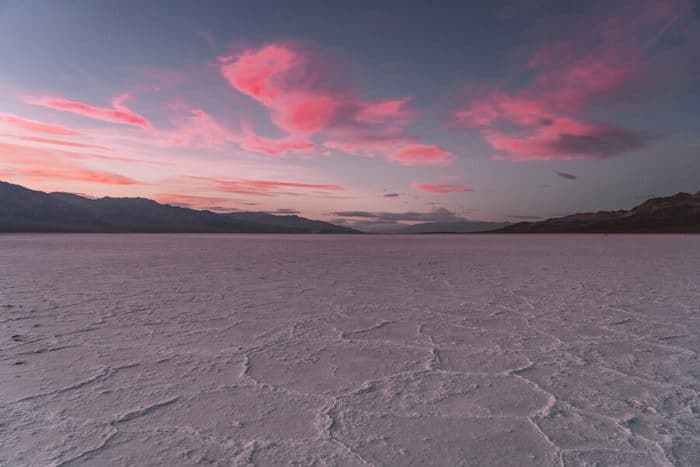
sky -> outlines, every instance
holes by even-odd
[[[700,2],[687,0],[575,1],[542,0],[433,2],[421,1],[198,1],[0,0],[0,179],[44,191],[66,191],[92,196],[141,196],[176,205],[221,211],[248,210],[301,215],[369,229],[406,223],[467,219],[517,222],[587,211],[629,208],[650,197],[700,191]]]

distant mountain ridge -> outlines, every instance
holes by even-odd
[[[609,211],[601,211],[593,213],[580,213],[558,218],[553,218],[535,222],[522,222],[510,225],[495,231],[499,233],[700,233],[700,192],[694,194],[680,193],[667,197],[652,198],[629,210]]]
[[[293,215],[275,215],[257,212],[216,213],[163,204],[144,198],[89,198],[69,193],[47,193],[28,189],[19,185],[0,182],[0,232],[70,232],[119,233],[358,233],[353,229]]]

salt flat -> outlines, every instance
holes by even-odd
[[[348,236],[27,235],[0,237],[0,465],[287,465],[697,465],[700,459],[700,336],[700,236]]]

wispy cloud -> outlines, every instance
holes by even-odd
[[[4,172],[6,176],[17,177],[24,179],[46,179],[85,182],[96,184],[111,185],[134,185],[143,183],[130,177],[106,171],[89,168],[72,162],[55,160],[19,158],[13,159],[5,158],[3,161],[8,167]]]
[[[65,159],[89,161],[107,161],[132,164],[149,165],[168,165],[164,162],[144,159],[125,157],[119,155],[101,154],[93,152],[80,152],[51,146],[56,146],[55,142],[47,142],[48,146],[42,146],[23,144],[8,143],[0,141],[0,155],[4,156],[4,161],[15,160],[22,157],[30,159],[37,158],[50,160],[61,159]],[[10,138],[23,140],[24,138],[11,135]],[[27,141],[35,142],[31,138]],[[38,141],[42,143],[47,141]]]
[[[34,120],[27,119],[10,114],[0,114],[0,120],[9,124],[15,127],[34,132],[44,133],[59,136],[80,136],[81,132],[57,125],[41,122]]]
[[[29,97],[25,100],[31,104],[37,105],[59,111],[68,112],[92,119],[112,123],[131,125],[147,129],[152,128],[151,122],[141,115],[133,111],[123,104],[129,98],[128,94],[122,94],[112,99],[112,107],[108,108],[95,106],[83,102],[57,97],[44,96],[38,97]]]
[[[307,139],[284,138],[278,139],[268,138],[246,131],[245,135],[241,141],[241,146],[245,149],[270,155],[276,156],[285,154],[291,152],[307,151],[315,148],[315,144],[311,141]]]
[[[468,187],[459,185],[449,184],[441,184],[419,183],[414,183],[413,186],[414,189],[431,193],[438,194],[463,193],[469,192],[473,192],[474,190]]]
[[[108,149],[106,147],[99,145],[77,141],[63,140],[52,138],[39,137],[35,136],[15,135],[0,135],[0,136],[9,137],[17,140],[34,143],[40,143],[52,146],[62,146],[76,148]]]
[[[242,195],[271,196],[287,195],[296,196],[303,194],[319,194],[322,196],[345,190],[343,186],[332,184],[323,184],[273,180],[242,179],[238,180],[223,179],[204,177],[184,177],[187,179],[197,182],[202,182],[218,191],[226,193],[234,193]]]

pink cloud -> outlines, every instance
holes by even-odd
[[[51,147],[0,142],[0,162],[21,161],[24,159],[29,160],[44,160],[51,161],[59,159],[84,160],[100,160],[125,163],[136,164],[168,165],[166,162],[157,161],[124,157],[116,155],[100,154],[92,152],[82,152],[72,151]]]
[[[312,56],[283,44],[270,44],[258,49],[247,50],[235,57],[222,57],[221,74],[235,89],[259,102],[272,111],[272,118],[277,126],[289,133],[304,134],[313,134],[332,125],[345,105],[348,97],[328,90],[324,90],[316,77],[317,71],[313,68],[321,65],[312,63]]]
[[[174,116],[171,120],[175,128],[174,130],[159,132],[163,135],[166,145],[180,146],[198,143],[210,146],[219,146],[229,143],[237,144],[245,150],[276,156],[282,156],[290,152],[298,152],[312,150],[316,145],[311,141],[304,138],[285,137],[281,138],[271,138],[256,134],[251,128],[249,124],[244,122],[241,131],[231,129],[203,110],[199,109],[186,109],[185,104],[175,103],[170,105],[171,110],[186,110],[184,114]]]
[[[389,121],[400,122],[408,122],[415,118],[417,111],[407,108],[410,98],[404,98],[402,99],[390,100],[374,103],[365,104],[358,112],[356,116],[357,121],[365,123],[380,123]]]
[[[307,62],[307,58],[286,45],[280,44],[270,44],[258,49],[247,50],[237,56],[220,57],[222,74],[230,83],[237,90],[270,107],[274,106],[276,101],[284,97],[286,91],[282,88],[287,84],[283,81],[286,73]]]
[[[12,138],[28,142],[39,143],[57,146],[63,146],[77,148],[83,148],[106,149],[104,146],[94,145],[94,144],[71,141],[61,140],[53,138],[49,138],[30,136],[13,135]]]
[[[586,159],[607,158],[644,148],[649,138],[640,132],[623,128],[615,124],[597,121],[587,114],[601,107],[619,107],[630,102],[635,92],[643,83],[643,77],[652,65],[642,46],[647,36],[656,37],[667,29],[677,14],[672,7],[657,9],[654,2],[642,2],[630,11],[624,10],[615,11],[591,27],[569,33],[567,41],[550,43],[533,53],[526,61],[527,75],[522,79],[526,84],[508,92],[505,85],[471,89],[474,96],[467,105],[456,112],[456,119],[465,127],[477,129],[486,143],[498,151],[494,158],[514,161]],[[605,37],[600,46],[599,37]]]
[[[82,102],[70,100],[58,97],[50,97],[46,96],[37,98],[28,98],[27,102],[31,104],[38,105],[52,109],[76,114],[88,118],[113,123],[131,125],[151,130],[152,126],[149,120],[126,107],[124,103],[128,98],[127,93],[113,98],[111,108],[96,107]]]
[[[268,138],[249,132],[248,132],[242,140],[241,145],[244,149],[276,156],[282,155],[288,152],[294,152],[310,150],[314,148],[315,144],[311,141],[303,139],[294,139],[290,138],[276,139]]]
[[[421,163],[443,165],[451,162],[452,156],[448,151],[407,136],[404,127],[416,118],[418,112],[408,107],[411,98],[370,101],[362,98],[339,80],[333,79],[335,68],[317,54],[287,43],[272,43],[231,56],[220,57],[220,70],[222,75],[234,89],[255,100],[269,110],[272,122],[291,138],[274,141],[260,137],[251,137],[243,144],[270,154],[285,150],[307,149],[310,145],[309,138],[314,135],[325,141],[322,146],[355,155],[385,157],[405,165],[412,165]]]
[[[280,181],[260,180],[248,180],[244,182],[250,186],[261,189],[291,188],[296,189],[309,189],[329,191],[341,191],[345,189],[342,186],[330,184],[318,184]]]
[[[325,147],[350,154],[367,157],[372,157],[376,155],[380,155],[387,156],[401,148],[412,143],[412,140],[401,136],[394,136],[389,134],[383,135],[346,134],[338,139],[329,140],[324,143]]]
[[[497,90],[480,90],[481,94],[486,91],[486,96],[477,98],[471,101],[467,107],[457,111],[457,117],[464,125],[472,127],[485,127],[501,122],[514,123],[526,126],[531,126],[550,116],[551,112],[541,99],[521,94],[510,94]]]
[[[599,96],[616,90],[625,81],[616,79],[603,80],[579,86],[571,83],[577,83],[578,79],[561,79],[566,84],[556,87],[553,77],[547,77],[543,82],[551,82],[551,86],[543,86],[543,90],[536,88],[528,88],[514,94],[495,91],[483,98],[477,99],[467,107],[457,112],[457,119],[467,126],[477,128],[486,142],[495,149],[501,151],[498,158],[522,161],[537,160],[601,158],[610,157],[639,149],[645,145],[646,139],[641,133],[624,129],[613,124],[597,123],[579,115],[584,108],[597,100]],[[575,70],[568,69],[565,74],[578,74]]]
[[[211,115],[200,109],[187,109],[184,115],[179,115],[171,119],[176,129],[171,132],[161,132],[165,137],[167,144],[178,146],[191,144],[197,142],[207,145],[216,146],[231,142],[239,142],[240,136],[219,122]],[[178,109],[184,106],[174,103],[171,107]]]
[[[246,195],[269,196],[287,195],[296,196],[302,194],[326,194],[345,190],[343,186],[332,184],[324,184],[270,180],[260,180],[252,179],[232,180],[203,177],[187,177],[188,179],[196,181],[204,182],[209,185],[213,185],[217,190],[227,193],[233,193]]]
[[[3,163],[10,166],[6,173],[14,177],[18,177],[67,180],[110,185],[125,185],[142,184],[130,177],[110,172],[92,169],[69,162],[57,160],[51,160],[40,157],[3,157]]]
[[[563,118],[558,118],[540,126],[530,128],[527,134],[518,134],[514,135],[496,130],[482,130],[482,137],[495,149],[500,150],[503,154],[494,158],[515,161],[562,160],[601,158],[610,157],[643,148],[648,138],[639,133],[630,131],[608,124],[600,124]]]
[[[454,157],[452,153],[441,148],[435,145],[417,144],[413,144],[405,146],[389,155],[390,159],[398,162],[403,165],[409,166],[418,165],[449,165]]]
[[[351,123],[359,114],[361,122],[378,117],[384,119],[401,108],[404,101],[393,101],[389,103],[366,103],[352,93],[325,79],[329,74],[325,68],[329,66],[312,53],[290,45],[281,43],[272,43],[257,49],[251,49],[233,57],[221,57],[221,72],[224,77],[235,89],[259,102],[272,112],[272,118],[277,126],[289,133],[310,134]]]
[[[474,190],[470,188],[464,186],[458,185],[440,184],[418,183],[414,183],[412,188],[419,190],[437,194],[462,193],[469,192],[473,192]]]
[[[60,136],[81,136],[80,132],[64,127],[32,120],[26,119],[10,114],[0,114],[0,120],[19,128],[35,132],[45,133]]]
[[[40,167],[35,167],[15,168],[14,172],[20,175],[28,177],[58,179],[110,185],[125,185],[140,184],[137,181],[129,177],[108,172],[100,171],[77,166],[69,167],[65,165],[58,167],[49,167],[44,165]]]
[[[389,135],[384,136],[380,135],[367,138],[362,135],[351,135],[342,140],[334,140],[324,143],[325,147],[354,155],[368,157],[379,155],[405,166],[424,165],[436,165],[440,166],[449,165],[454,159],[453,153],[437,145],[423,144],[418,140],[407,137],[393,137]]]

